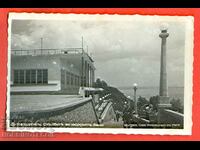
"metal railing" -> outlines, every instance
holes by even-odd
[[[82,53],[82,48],[67,48],[63,49],[29,49],[23,50],[15,49],[11,50],[11,55],[20,55],[18,56],[27,55],[47,55],[62,54],[73,54]]]

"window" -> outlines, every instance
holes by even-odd
[[[75,84],[73,82],[73,74],[70,74],[71,78],[71,85]]]
[[[23,70],[14,70],[14,83],[17,84],[24,84],[25,80],[25,71]]]
[[[48,82],[48,70],[47,69],[43,69],[43,83],[47,84]]]
[[[30,74],[31,76],[31,71],[30,70],[26,70],[26,81],[27,85],[29,83],[31,83],[31,77]]]
[[[17,84],[19,83],[19,70],[14,70],[14,83]]]
[[[39,69],[41,70],[37,70],[37,83],[43,83],[43,79],[42,81],[43,77],[43,70]]]
[[[14,70],[14,84],[41,84],[48,83],[48,70],[46,69],[29,69],[27,70]]]
[[[35,84],[36,82],[36,70],[31,70],[31,83]]]
[[[19,82],[20,84],[24,84],[24,70],[20,70],[19,73]]]

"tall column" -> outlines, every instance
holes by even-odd
[[[84,70],[85,68],[84,72],[85,70],[84,77],[84,86],[87,87],[87,62],[85,60],[85,64],[84,62],[85,66]]]
[[[82,55],[81,60],[81,80],[80,78],[81,82],[81,86],[84,87],[84,60]]]
[[[94,73],[95,69],[93,67],[92,69],[92,85],[94,88],[95,76],[95,71]]]
[[[86,88],[87,86],[87,74],[88,66],[86,61],[85,65],[86,65],[85,75],[86,83]]]
[[[86,87],[89,87],[89,65],[86,60]]]
[[[90,87],[90,67],[88,63],[88,87]]]
[[[93,81],[94,83],[96,79],[95,76],[95,68],[93,71]]]
[[[91,66],[91,87],[93,87],[93,68]]]
[[[89,87],[89,64],[87,62],[87,78],[86,76],[87,87]]]
[[[169,35],[169,33],[167,33],[167,28],[163,28],[162,30],[161,28],[161,34],[160,32],[159,36],[162,40],[161,45],[161,56],[160,73],[160,83],[159,94],[160,106],[166,107],[170,106],[170,104],[168,94],[167,76],[167,61],[166,57],[167,59],[166,52],[166,46],[167,40],[166,40]]]
[[[90,65],[90,87],[92,87],[92,67]]]
[[[88,87],[90,87],[90,66],[88,62]]]

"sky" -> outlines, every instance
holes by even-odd
[[[95,62],[94,62],[96,69],[95,73],[96,77],[105,80],[109,85],[119,87],[132,86],[134,82],[141,86],[151,86],[155,87],[159,86],[160,70],[160,63],[161,41],[159,37],[161,23],[157,18],[153,19],[147,19],[142,19],[124,19],[106,20],[100,19],[94,20],[90,19],[82,20],[75,19],[71,20],[18,20],[13,20],[11,28],[11,49],[35,49],[41,47],[40,42],[41,38],[43,38],[43,48],[58,48],[81,47],[81,38],[83,35],[84,43],[84,49],[88,46],[88,50]],[[168,25],[168,30],[169,36],[167,39],[167,62],[168,84],[170,86],[184,86],[184,58],[185,36],[185,23],[178,21],[165,21]]]

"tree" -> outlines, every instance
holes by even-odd
[[[94,85],[95,85],[96,88],[106,88],[108,86],[106,82],[105,81],[98,78],[97,79]]]
[[[149,99],[150,104],[154,105],[153,106],[153,110],[158,111],[159,98],[158,94],[157,96],[150,97],[150,101]]]
[[[149,104],[149,101],[144,97],[142,97],[140,96],[137,101],[137,105],[138,109],[139,109],[146,104]]]
[[[183,107],[180,99],[177,99],[173,98],[170,102],[171,106],[172,105],[171,109],[175,111],[177,111],[181,113],[183,113]]]
[[[103,80],[102,79],[101,84],[102,88],[104,88],[108,86],[107,83]]]
[[[98,88],[102,87],[101,82],[102,81],[98,78],[97,78],[95,83],[94,84],[96,88]]]
[[[123,117],[124,124],[132,124],[133,122],[133,116],[132,115],[133,111],[130,107],[126,109],[123,111],[122,119]]]
[[[147,119],[148,117],[146,110],[146,106],[150,105],[149,104],[149,102],[145,97],[141,97],[141,95],[138,99],[137,105],[138,113],[139,116],[144,118]]]

